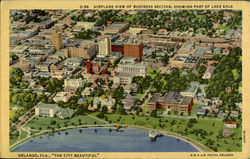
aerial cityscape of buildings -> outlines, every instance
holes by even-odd
[[[241,105],[242,101],[241,52],[241,39],[242,35],[241,18],[241,11],[225,10],[198,10],[182,11],[122,10],[10,10],[10,45],[9,49],[10,59],[10,117],[11,127],[10,138],[15,142],[22,131],[27,131],[24,126],[38,116],[42,118],[47,117],[65,119],[69,120],[75,116],[82,115],[86,113],[93,113],[101,118],[108,118],[110,114],[130,115],[157,118],[162,119],[157,129],[163,129],[187,136],[205,145],[214,151],[241,151]],[[203,130],[191,128],[195,123],[191,119],[202,123],[204,118],[209,125],[207,129]],[[162,127],[164,118],[172,120],[171,125],[167,128]],[[192,126],[181,126],[181,119]],[[228,139],[232,142],[229,146],[224,147]],[[216,129],[212,133],[208,132],[215,125]],[[120,124],[127,121],[112,121]]]

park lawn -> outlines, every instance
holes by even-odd
[[[152,69],[148,69],[147,72],[147,76],[150,76],[153,80],[155,78],[160,71],[159,69]],[[154,74],[154,70],[156,71]]]
[[[184,119],[167,117],[161,118],[146,117],[133,115],[106,114],[105,113],[105,117],[107,121],[114,123],[118,123],[128,125],[141,126],[143,127],[164,130],[184,135],[204,144],[206,144],[208,139],[210,139],[215,143],[211,145],[207,145],[207,146],[215,148],[216,147],[218,152],[219,150],[220,152],[227,151],[241,151],[241,140],[238,139],[241,135],[241,129],[239,128],[233,130],[235,134],[233,137],[216,139],[218,138],[215,137],[223,130],[223,121],[219,120],[209,119],[197,119],[198,123],[194,123],[192,127],[186,125],[189,121],[189,119]],[[193,132],[194,130],[198,130],[201,129],[207,133],[207,134],[204,139],[198,135],[194,134]],[[225,140],[227,145],[225,147]],[[95,117],[97,113],[95,113],[94,115]]]
[[[27,137],[28,133],[27,131],[21,130],[20,139],[21,140]]]
[[[104,123],[89,116],[85,115],[76,115],[69,119],[62,119],[55,117],[56,118],[44,117],[35,117],[26,124],[25,127],[29,127],[32,129],[40,130],[38,129],[41,128],[43,129],[41,130],[47,130],[48,128],[49,127],[57,129],[59,124],[60,128],[67,126],[65,125],[66,123],[67,125],[68,126],[74,126],[75,124],[75,126],[79,125],[79,121],[77,120],[81,119],[82,126],[83,125],[94,125],[96,121],[96,124],[102,124]],[[52,125],[51,122],[52,120],[56,121],[56,124]],[[74,125],[73,124],[74,122]]]
[[[9,141],[9,145],[11,145],[17,142],[18,140],[18,136],[17,138],[16,138],[11,139],[10,137]]]
[[[224,30],[226,33],[230,28],[230,26],[219,25],[218,28]]]
[[[191,111],[191,112],[190,116],[194,116],[195,114],[195,112],[199,104],[193,104]]]

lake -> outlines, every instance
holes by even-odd
[[[177,139],[173,137],[166,136],[158,137],[155,141],[151,141],[148,135],[148,131],[139,129],[132,128],[128,128],[121,132],[114,131],[109,131],[109,128],[79,128],[47,134],[35,137],[24,142],[11,149],[11,152],[198,152],[198,150],[188,143]]]

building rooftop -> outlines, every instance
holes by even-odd
[[[64,61],[66,62],[70,62],[81,63],[82,62],[82,58],[69,58]]]
[[[129,24],[127,23],[120,23],[117,22],[113,23],[109,26],[104,28],[109,30],[114,29],[119,29]]]
[[[162,98],[167,101],[171,101],[176,100],[177,101],[179,99],[180,95],[180,93],[175,91],[171,91],[167,93],[166,93],[164,97]]]
[[[206,51],[205,49],[200,49],[196,50],[197,51],[193,54],[196,55],[204,55]]]
[[[65,56],[65,53],[62,51],[57,51],[55,54],[55,55],[60,56]]]
[[[212,66],[208,66],[207,70],[205,71],[211,73],[212,75],[214,71],[214,67]]]
[[[196,63],[199,59],[199,57],[195,56],[188,56],[184,62],[187,63]]]
[[[182,61],[182,62],[186,61],[187,57],[185,56],[176,56],[174,59],[174,61]]]
[[[39,108],[46,109],[54,109],[57,108],[55,109],[59,108],[57,104],[48,104],[44,103],[40,103],[36,106]]]
[[[153,103],[157,102],[160,97],[161,97],[161,94],[160,93],[156,93],[151,97],[149,102],[153,102]]]
[[[82,103],[86,101],[88,99],[85,97],[81,98],[78,100],[78,103]]]
[[[182,101],[181,100],[181,105],[189,105],[189,104],[192,100],[192,98],[190,97],[184,97]]]

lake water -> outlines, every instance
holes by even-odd
[[[148,135],[148,131],[132,128],[126,128],[123,132],[109,131],[109,128],[81,128],[77,129],[74,129],[58,132],[51,134],[42,135],[28,140],[10,150],[13,152],[197,152],[198,150],[188,143],[182,141],[172,137],[166,136],[158,137],[155,141],[151,141]]]

